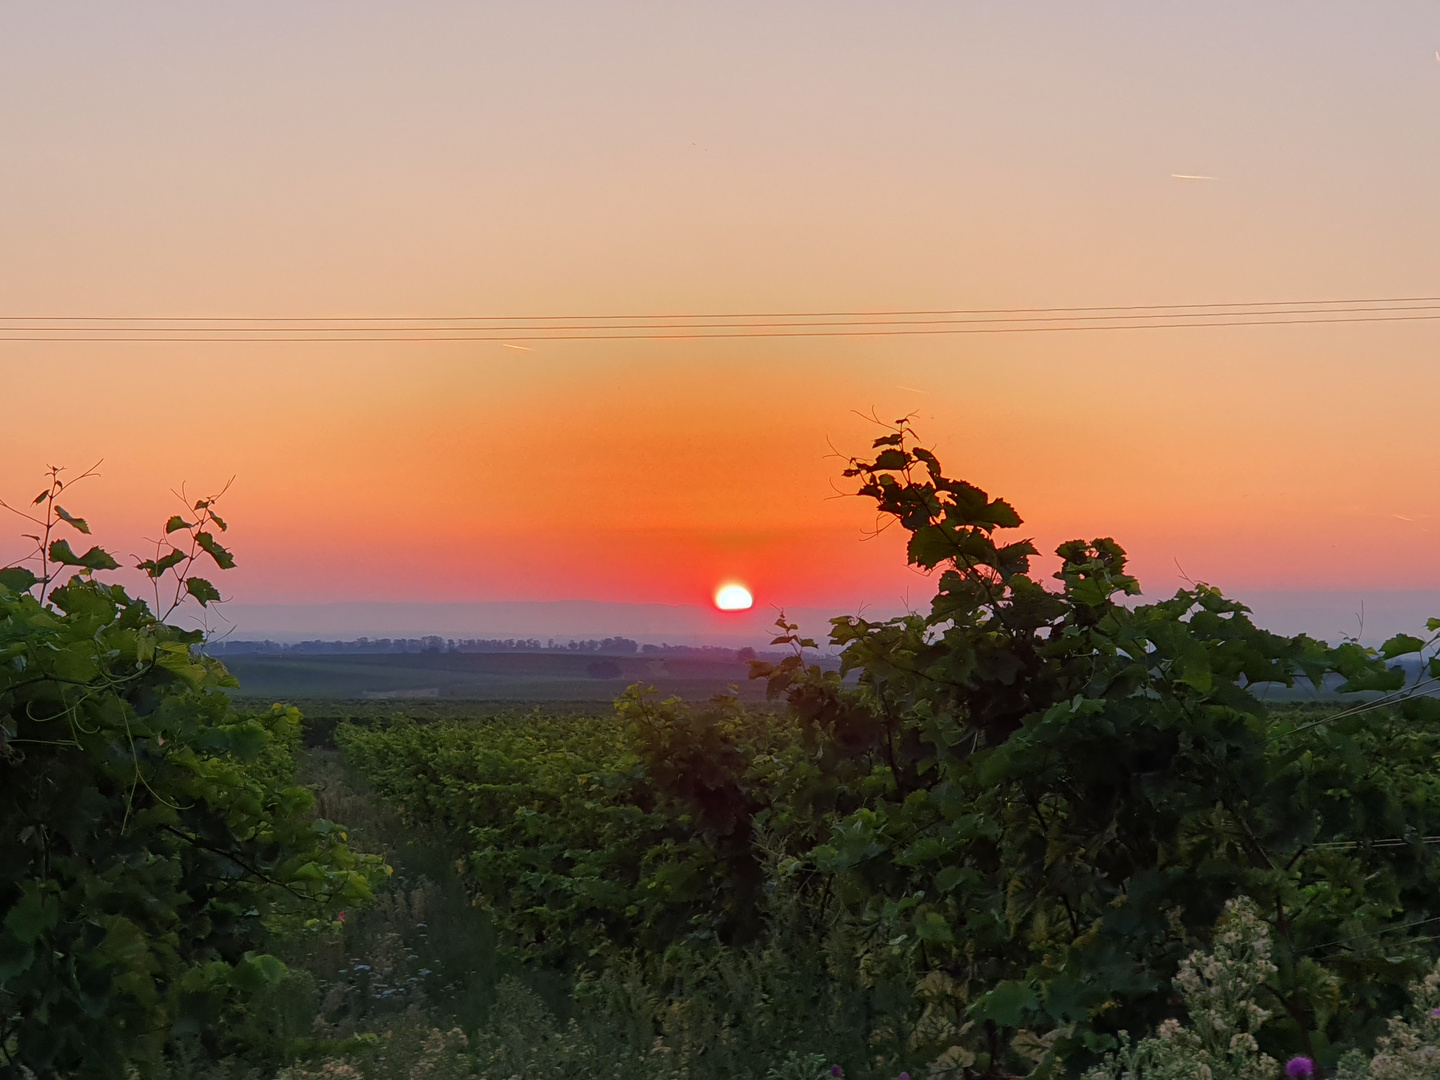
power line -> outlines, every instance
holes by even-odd
[[[1424,695],[1418,694],[1422,688],[1435,688],[1440,682],[1440,677],[1427,676],[1410,685],[1384,694],[1341,711],[1272,735],[1267,741],[1272,741],[1355,716],[1399,704],[1414,696],[1431,696],[1431,690],[1427,689]]]
[[[984,315],[1165,311],[1286,307],[1313,307],[1346,304],[1440,304],[1440,296],[1409,296],[1405,297],[1374,297],[1287,301],[1225,302],[1184,304],[956,309],[825,311],[658,314],[482,316],[476,315],[444,316],[136,316],[18,315],[0,316],[0,321],[54,322],[71,321],[132,322],[262,322],[285,323],[315,322],[523,322],[638,319],[653,320],[705,319],[812,318]]]
[[[477,327],[457,324],[459,320],[446,320],[443,324],[361,328],[341,326],[217,326],[201,328],[186,326],[176,328],[132,326],[108,319],[108,325],[82,326],[58,326],[36,325],[0,326],[0,333],[39,332],[60,334],[91,333],[189,332],[261,334],[278,332],[333,333],[364,329],[371,333],[497,331],[517,332],[540,331],[547,333],[583,330],[613,331],[634,329],[656,331],[671,329],[741,329],[924,326],[1114,322],[1175,318],[1173,311],[1160,314],[1099,314],[1005,318],[918,319],[894,318],[875,321],[778,321],[772,322],[596,323],[536,325],[537,319],[518,324]],[[1435,304],[1405,307],[1381,306],[1275,308],[1238,312],[1195,313],[1185,317],[1213,321],[1226,316],[1242,316],[1247,320],[1267,316],[1331,315],[1365,313],[1420,313],[1437,311]]]
[[[130,342],[153,343],[250,342],[454,342],[695,340],[749,338],[817,338],[939,335],[1041,333],[1253,326],[1317,325],[1428,321],[1440,320],[1440,314],[1345,317],[1329,319],[1250,319],[1094,325],[967,326],[924,329],[893,329],[882,326],[867,330],[743,330],[739,332],[700,333],[572,334],[557,333],[471,334],[384,336],[374,333],[341,337],[247,336],[221,336],[225,331],[198,336],[140,336],[147,332],[139,329],[135,335],[81,336],[83,328],[42,336],[7,336],[0,328],[0,342]]]
[[[1440,297],[1394,297],[1386,298],[1200,304],[902,311],[807,312],[688,315],[383,317],[251,316],[225,317],[175,316],[0,316],[0,342],[285,342],[606,341],[730,339],[734,338],[873,337],[1035,333],[1427,321],[1440,320]]]

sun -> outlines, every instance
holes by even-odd
[[[753,604],[753,597],[748,589],[738,583],[727,583],[720,586],[716,591],[714,597],[715,606],[721,611],[741,611],[750,609]]]

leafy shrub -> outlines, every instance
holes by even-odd
[[[619,765],[624,753],[621,728],[612,722],[573,725],[558,717],[498,717],[469,724],[417,725],[403,720],[389,727],[340,725],[335,738],[348,756],[407,819],[459,830],[468,840],[467,877],[487,905],[496,910],[525,954],[559,961],[581,958],[609,934],[629,934],[633,913],[626,912],[641,856],[634,839],[664,831],[665,819],[624,796],[631,784]]]
[[[235,715],[222,688],[235,685],[222,666],[199,651],[202,635],[167,624],[144,602],[92,576],[117,564],[98,546],[79,556],[51,534],[62,524],[85,535],[89,525],[61,509],[56,498],[65,487],[57,475],[33,505],[45,507],[36,566],[0,570],[0,1068],[6,1076],[115,1077],[161,1075],[166,1048],[191,1039],[221,1052],[225,1025],[243,1019],[248,1001],[285,979],[284,964],[259,951],[269,931],[324,918],[327,910],[365,898],[383,868],[377,859],[351,854],[343,827],[310,817],[312,795],[293,781],[293,751],[299,739],[299,713],[279,707],[257,716]],[[166,536],[183,535],[181,545],[140,564],[157,584],[174,577],[173,607],[187,596],[206,604],[219,597],[213,586],[187,571],[202,554],[222,570],[234,560],[208,530],[225,526],[203,499],[186,518],[172,517]],[[66,584],[54,584],[65,566],[77,571]]]
[[[999,1066],[1013,1031],[1075,1029],[1055,1049],[1073,1058],[1105,1046],[1118,1027],[1146,1029],[1164,1017],[1177,965],[1205,942],[1227,899],[1248,894],[1274,923],[1274,1016],[1260,1037],[1275,1053],[1328,1056],[1332,1045],[1365,1041],[1403,1000],[1405,984],[1429,967],[1430,946],[1403,933],[1416,922],[1440,917],[1440,866],[1421,839],[1440,831],[1436,760],[1440,700],[1399,694],[1304,725],[1269,710],[1256,688],[1340,675],[1345,692],[1401,690],[1405,671],[1386,663],[1434,644],[1403,634],[1374,650],[1271,634],[1256,627],[1242,605],[1201,584],[1154,604],[1122,603],[1140,590],[1115,540],[1070,541],[1057,548],[1059,590],[1047,589],[1029,573],[1034,546],[997,537],[1022,521],[1007,503],[947,474],[902,422],[847,470],[887,519],[909,532],[909,562],[937,578],[930,610],[883,622],[836,619],[831,640],[843,648],[841,671],[828,672],[798,656],[752,667],[797,715],[825,782],[861,793],[837,804],[831,834],[805,856],[856,919],[906,937],[928,965],[958,985],[978,1070]],[[804,646],[789,627],[780,640]]]
[[[765,784],[765,764],[755,759],[792,741],[795,728],[771,716],[754,716],[729,699],[696,708],[674,700],[658,703],[634,689],[623,695],[613,718],[510,714],[450,724],[339,725],[335,740],[372,783],[410,819],[459,831],[470,844],[465,877],[526,957],[564,964],[593,960],[615,947],[662,953],[675,944],[743,943],[758,934],[757,903],[764,879],[751,837],[760,800],[749,788]]]
[[[1255,626],[1245,606],[1202,584],[1141,605],[1121,547],[1108,537],[1059,545],[1058,589],[1031,576],[1032,544],[999,538],[1022,521],[1007,503],[947,474],[902,423],[848,470],[884,516],[909,532],[909,561],[936,578],[930,610],[883,622],[845,617],[832,625],[842,670],[825,670],[783,617],[779,637],[796,655],[751,669],[787,707],[782,717],[748,712],[726,699],[701,707],[652,700],[637,687],[620,700],[615,718],[339,729],[336,738],[379,788],[417,819],[442,822],[470,838],[467,879],[529,956],[594,968],[638,959],[652,979],[736,947],[766,949],[778,940],[765,903],[783,884],[804,914],[786,939],[819,948],[841,924],[856,969],[824,976],[868,988],[904,985],[910,1003],[886,1008],[908,1046],[954,1077],[1095,1062],[1122,1029],[1149,1030],[1173,1011],[1172,981],[1186,958],[1207,945],[1228,900],[1250,895],[1271,925],[1273,974],[1257,1045],[1278,1059],[1303,1054],[1325,1063],[1375,1038],[1433,959],[1432,947],[1407,929],[1440,917],[1440,869],[1425,838],[1440,834],[1440,701],[1407,692],[1400,657],[1425,655],[1435,642],[1400,634],[1377,650],[1272,634]],[[1262,688],[1337,677],[1365,703],[1315,718],[1267,706]]]

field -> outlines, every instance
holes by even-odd
[[[626,686],[637,681],[653,685],[662,693],[701,701],[734,687],[741,696],[758,701],[764,689],[749,680],[746,662],[733,660],[577,655],[558,653],[435,653],[424,653],[296,656],[287,654],[226,658],[227,667],[240,679],[240,693],[246,700],[341,699],[372,700],[421,698],[492,702],[585,702],[604,707]]]

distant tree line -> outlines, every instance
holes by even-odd
[[[395,639],[362,637],[351,640],[312,640],[284,643],[267,640],[221,640],[210,643],[205,651],[216,657],[269,654],[307,654],[311,655],[409,653],[437,653],[558,652],[615,656],[648,656],[668,658],[750,661],[758,656],[754,649],[641,643],[624,637],[609,637],[602,639],[570,640],[563,643],[550,639],[544,642],[536,638],[476,639],[447,639],[437,635],[419,638]]]

